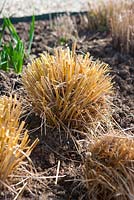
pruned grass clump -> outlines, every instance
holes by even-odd
[[[22,76],[22,80],[29,99],[32,105],[35,112],[46,119],[47,124],[58,127],[60,126],[69,128],[73,128],[83,129],[87,126],[91,126],[99,122],[103,122],[108,119],[110,103],[109,102],[109,97],[112,91],[112,87],[111,78],[109,74],[109,69],[108,65],[99,61],[93,61],[88,52],[85,56],[76,54],[74,48],[71,52],[69,48],[65,49],[58,48],[54,50],[54,55],[50,55],[50,54],[46,52],[32,62],[25,70]]]
[[[89,195],[89,199],[100,200],[115,200],[113,199],[120,200],[127,200],[134,199],[134,141],[133,137],[116,135],[117,136],[111,135],[105,135],[97,139],[94,143],[90,145],[88,154],[85,162],[84,171],[85,178],[88,190]]]
[[[24,129],[24,122],[20,122],[21,108],[21,103],[16,99],[18,98],[9,96],[11,97],[2,96],[1,98],[0,96],[0,180],[5,181],[8,177],[12,173],[15,171],[18,166],[20,166],[24,158],[28,158],[31,152],[37,143],[37,140],[30,145],[29,143],[30,141],[28,134],[28,131]]]

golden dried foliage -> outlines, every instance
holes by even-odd
[[[88,28],[92,31],[104,31],[109,29],[110,25],[110,19],[113,13],[114,8],[115,10],[114,4],[115,6],[115,0],[102,0],[100,1],[93,1],[89,2],[89,9],[87,17],[87,22],[88,22],[87,24]],[[119,0],[116,0],[117,1]]]
[[[10,97],[9,97],[4,96],[0,97],[0,180],[5,181],[10,174],[19,166],[24,158],[28,157],[33,149],[37,143],[37,139],[32,145],[29,145],[30,139],[29,141],[28,131],[24,129],[24,122],[20,122],[19,117],[20,119],[21,111],[21,105],[20,101],[17,100],[16,95],[14,98],[10,96]]]
[[[100,200],[127,200],[134,199],[134,141],[133,137],[128,136],[124,135],[123,136],[119,135],[103,135],[96,141],[89,146],[89,152],[85,161],[84,170],[85,179],[87,186],[89,195],[89,199]]]
[[[113,45],[123,53],[129,53],[133,55],[134,55],[134,1],[132,0],[103,0],[99,2],[93,1],[89,3],[89,11],[87,17],[87,27],[92,31],[101,31],[108,30],[108,28],[111,32],[113,41]]]
[[[119,3],[121,4],[120,9],[115,9],[115,10],[111,18],[111,29],[113,42],[114,46],[118,49],[123,53],[129,53],[133,55],[134,55],[134,1],[132,0],[123,0]]]
[[[109,100],[109,96],[112,92],[112,87],[111,78],[109,75],[109,69],[108,65],[99,61],[93,61],[88,52],[85,56],[81,55],[76,55],[75,48],[71,52],[69,48],[67,48],[64,50],[60,48],[54,50],[54,55],[50,55],[47,53],[42,54],[39,58],[35,59],[25,70],[22,76],[22,80],[28,96],[31,103],[36,113],[42,116],[46,119],[48,124],[56,126],[65,126],[69,128],[80,128],[84,129],[84,125],[90,126],[99,121],[101,122],[108,119],[110,105]]]

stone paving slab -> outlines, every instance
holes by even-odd
[[[4,4],[4,8],[3,9],[1,14],[0,12],[0,17],[6,16],[7,17],[20,17],[33,15],[39,15],[47,13],[58,12],[68,11],[73,12],[85,11],[88,10],[88,4],[89,0],[0,0],[0,11],[3,5]],[[4,3],[5,2],[5,5]]]

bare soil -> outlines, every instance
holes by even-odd
[[[72,138],[61,130],[60,136],[58,130],[48,128],[46,131],[42,128],[32,132],[29,136],[33,139],[37,137],[40,137],[40,142],[32,153],[31,158],[38,172],[45,172],[47,176],[55,176],[56,174],[58,162],[60,161],[60,170],[59,175],[64,175],[66,176],[58,179],[58,184],[55,186],[55,179],[49,179],[44,181],[45,187],[38,183],[35,186],[31,185],[32,194],[26,188],[23,193],[21,199],[38,199],[42,200],[46,199],[51,200],[81,200],[79,199],[87,200],[87,192],[84,185],[81,181],[83,159],[86,147],[82,143],[82,149],[78,152]],[[100,58],[99,59],[109,64],[111,68],[111,75],[114,76],[115,96],[113,102],[116,105],[113,117],[124,130],[129,130],[133,131],[134,125],[134,57],[127,55],[123,55],[113,48],[111,36],[109,32],[100,32],[92,33],[85,29],[83,29],[78,23],[78,32],[79,38],[77,44],[77,52],[80,53],[90,52],[94,59]],[[53,54],[53,47],[61,45],[61,42],[51,27],[49,22],[45,21],[37,21],[35,28],[35,35],[32,47],[32,55],[37,56],[44,51],[48,51]],[[25,98],[25,94],[21,82],[21,76],[17,75],[12,72],[8,73],[0,71],[0,95],[4,94],[9,95],[14,90],[23,98]],[[15,25],[21,37],[27,45],[28,37],[28,33],[29,23],[19,23]],[[26,121],[29,130],[33,130],[34,128],[38,128],[41,124],[41,119],[33,114],[30,114]],[[13,199],[11,193],[2,191],[0,194],[0,199]],[[67,40],[63,46],[72,46],[72,40]],[[80,141],[84,141],[84,136],[76,135],[75,137]],[[28,61],[25,61],[25,68]]]

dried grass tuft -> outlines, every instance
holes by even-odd
[[[14,98],[10,96],[10,97],[3,96],[1,97],[0,98],[0,179],[1,181],[5,181],[11,173],[15,171],[18,166],[21,165],[22,160],[27,157],[28,158],[31,152],[37,143],[37,140],[30,145],[29,146],[30,139],[29,141],[28,131],[24,129],[24,122],[20,122],[21,109],[21,105],[20,101],[17,100],[16,95]]]
[[[109,101],[109,97],[112,92],[112,87],[111,78],[109,74],[109,69],[108,65],[99,61],[93,61],[88,52],[85,56],[81,55],[76,55],[75,48],[71,52],[69,48],[64,50],[60,48],[54,50],[54,55],[50,55],[47,53],[42,54],[39,58],[35,59],[25,70],[22,76],[22,80],[29,99],[32,105],[35,112],[46,119],[46,122],[50,125],[59,127],[59,126],[71,128],[84,129],[85,125],[92,126],[97,122],[103,122],[108,120],[109,114],[110,105]]]
[[[134,1],[132,0],[122,0],[120,4],[121,4],[120,9],[118,7],[117,11],[116,8],[111,18],[111,28],[113,43],[114,47],[120,50],[122,54],[123,53],[126,53],[134,55]]]
[[[134,138],[126,135],[120,136],[122,135],[104,135],[97,139],[99,140],[94,141],[94,143],[90,145],[89,149],[89,153],[87,154],[87,158],[85,162],[84,169],[84,173],[87,186],[89,195],[89,199],[100,200],[127,200],[134,199]]]
[[[134,49],[134,1],[132,0],[103,0],[99,2],[94,1],[89,3],[89,10],[87,18],[87,26],[90,30],[91,31],[101,31],[110,30],[112,35],[113,43],[114,47],[121,51],[121,53],[129,53],[133,55]]]
[[[77,27],[76,22],[74,18],[70,18],[72,17],[68,14],[63,14],[65,15],[57,16],[53,21],[53,28],[55,31],[56,35],[61,41],[64,40],[70,40],[68,39],[76,40],[78,36]]]
[[[114,8],[115,10],[114,4],[115,6],[115,0],[103,0],[101,1],[95,1],[89,2],[89,9],[87,17],[88,25],[87,25],[90,31],[104,31],[109,29],[110,27],[110,19],[113,13]],[[117,1],[119,0],[116,0]]]

